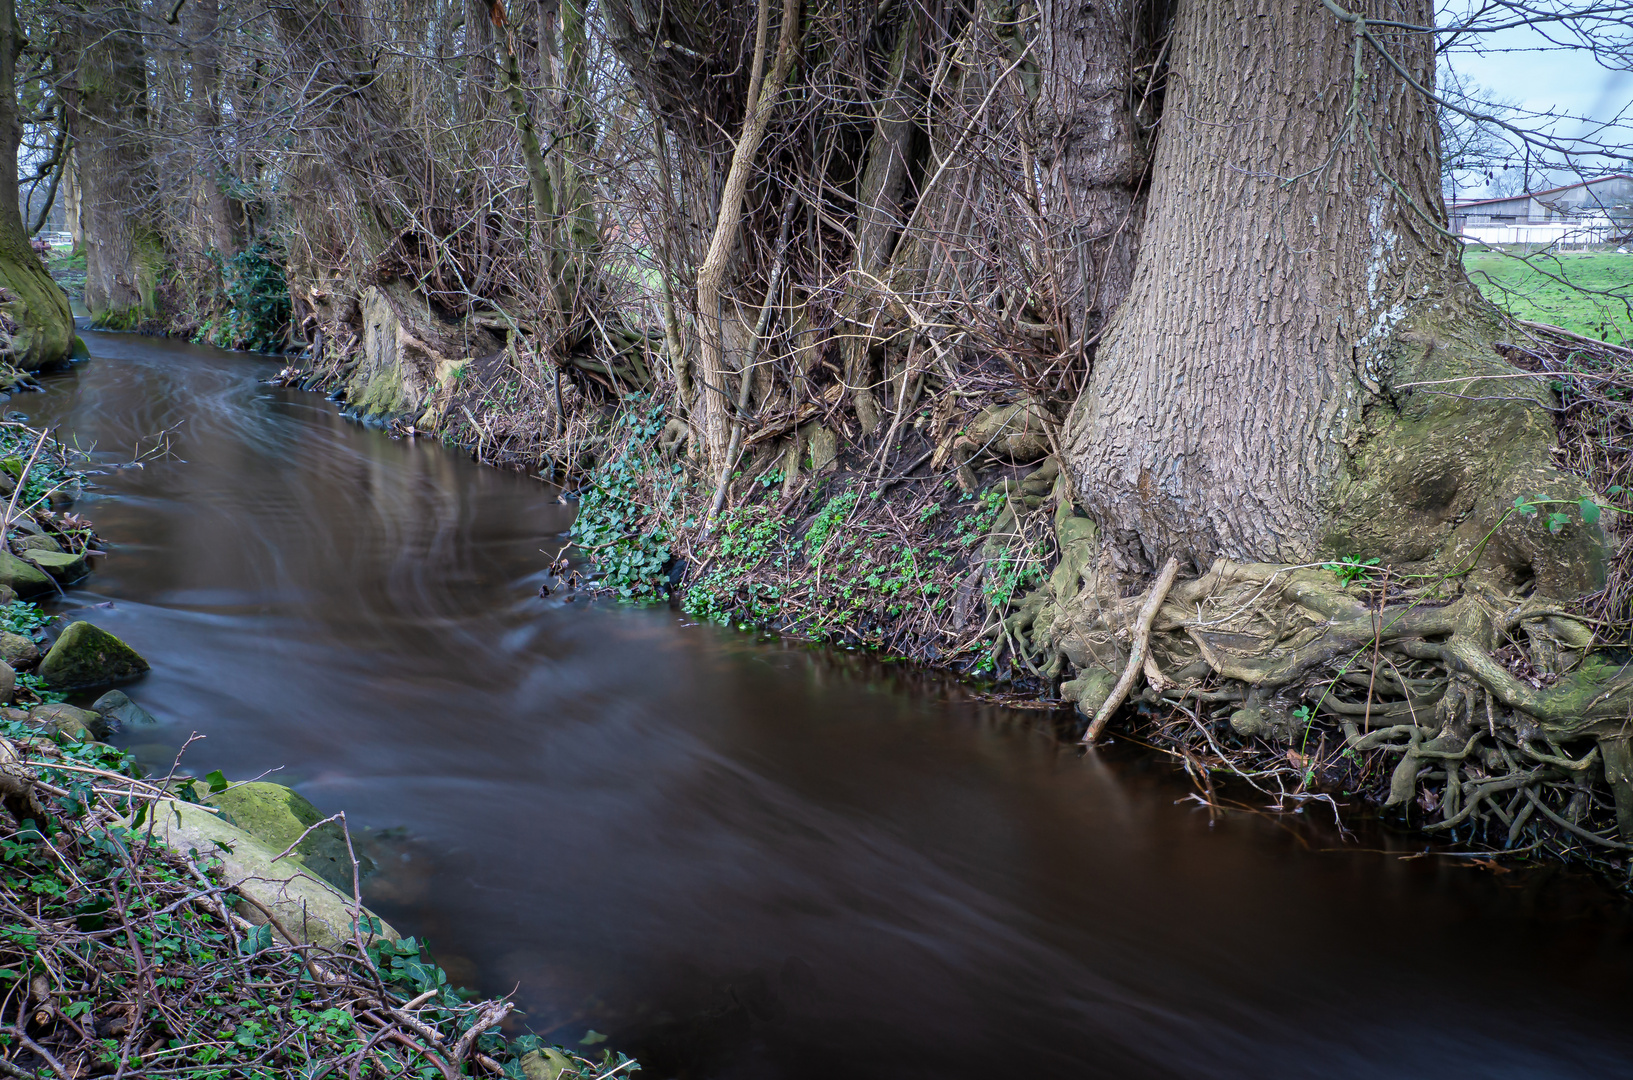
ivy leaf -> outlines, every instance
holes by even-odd
[[[254,955],[273,946],[272,932],[270,923],[264,923],[253,928],[245,937],[241,944],[241,951],[243,955]]]
[[[215,770],[206,775],[205,780],[208,783],[210,794],[219,794],[227,789],[228,784],[221,770]]]
[[[1585,497],[1580,500],[1579,507],[1582,519],[1585,524],[1592,525],[1600,519],[1601,509],[1591,497]]]

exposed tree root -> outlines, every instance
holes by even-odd
[[[1511,595],[1479,579],[1343,585],[1332,568],[1217,561],[1206,574],[1168,589],[1152,626],[1148,660],[1134,655],[1141,638],[1139,612],[1165,590],[1160,579],[1147,596],[1107,597],[1088,582],[1036,620],[1043,640],[1079,670],[1063,690],[1088,718],[1115,704],[1115,692],[1099,701],[1114,669],[1145,670],[1148,685],[1136,698],[1146,716],[1158,716],[1158,742],[1180,751],[1188,767],[1278,779],[1280,796],[1346,795],[1380,804],[1425,831],[1494,850],[1549,848],[1593,856],[1621,868],[1620,853],[1633,849],[1633,663],[1595,651],[1593,630],[1544,597]]]

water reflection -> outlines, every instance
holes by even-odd
[[[84,506],[114,551],[68,606],[111,603],[93,617],[143,651],[156,670],[131,692],[167,725],[124,737],[157,760],[198,730],[192,764],[248,778],[272,766],[322,807],[387,836],[388,866],[370,884],[370,900],[406,931],[430,937],[453,973],[525,1002],[531,1027],[571,1042],[593,1028],[643,1056],[650,1074],[725,1077],[1452,1076],[1610,1075],[1627,1068],[1630,920],[1593,887],[1472,870],[1441,859],[1321,852],[1334,841],[1320,822],[1207,817],[1166,770],[1139,759],[1082,758],[1056,745],[1030,715],[982,706],[951,685],[849,656],[690,624],[676,613],[537,598],[539,569],[562,542],[571,511],[540,483],[346,422],[319,396],[258,385],[277,365],[194,346],[92,334],[93,360],[8,406],[63,427],[111,467]],[[174,454],[116,470],[170,428]]]

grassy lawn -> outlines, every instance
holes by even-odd
[[[1512,256],[1489,251],[1470,250],[1465,253],[1465,268],[1486,296],[1518,317],[1559,326],[1574,332],[1621,344],[1633,344],[1633,257],[1612,252],[1551,253],[1531,255],[1530,264]],[[1516,255],[1523,249],[1513,248]]]

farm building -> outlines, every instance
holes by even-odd
[[[1508,197],[1455,203],[1451,209],[1451,230],[1470,241],[1498,244],[1524,243],[1563,244],[1599,243],[1622,238],[1633,232],[1633,175],[1615,174],[1569,185]]]

